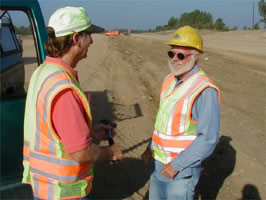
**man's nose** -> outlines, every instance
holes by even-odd
[[[91,35],[88,36],[89,44],[89,45],[93,44],[93,40]]]
[[[90,40],[90,44],[93,44],[93,40],[91,35],[89,36]]]
[[[177,55],[179,53],[175,53],[173,58],[171,59],[175,61],[176,61],[180,60]]]

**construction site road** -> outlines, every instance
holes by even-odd
[[[90,93],[93,119],[94,124],[105,118],[117,122],[117,136],[113,139],[123,149],[124,159],[116,165],[109,162],[98,163],[95,167],[95,177],[91,194],[91,199],[146,199],[148,195],[150,173],[152,166],[152,162],[146,165],[140,157],[152,136],[155,118],[159,102],[159,94],[164,77],[169,74],[167,52],[170,48],[165,43],[170,40],[173,31],[168,32],[124,35],[107,37],[102,34],[92,34],[94,44],[89,48],[87,58],[81,61],[76,69],[79,73],[79,79],[83,90]],[[221,102],[220,109],[221,117],[220,138],[214,153],[202,164],[202,174],[196,189],[195,199],[241,199],[253,197],[266,199],[265,189],[266,185],[265,168],[265,84],[266,35],[264,30],[250,31],[215,32],[209,31],[200,31],[204,41],[204,49],[205,53],[201,55],[199,65],[210,77],[221,90]],[[108,145],[104,141],[101,145]]]

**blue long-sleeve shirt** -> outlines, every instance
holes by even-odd
[[[180,172],[172,179],[165,177],[161,172],[164,164],[156,160],[155,161],[154,172],[157,178],[160,180],[168,182],[176,180],[185,177],[193,175],[195,173],[200,173],[201,162],[211,154],[214,150],[218,140],[219,135],[220,119],[220,114],[218,100],[218,94],[216,90],[212,88],[206,88],[197,98],[194,103],[192,109],[192,120],[198,121],[197,128],[197,136],[190,146],[180,153],[171,163],[174,168]],[[176,86],[177,87],[185,80],[192,75],[200,70],[197,64],[182,80],[178,80],[178,78],[176,78],[177,83]]]

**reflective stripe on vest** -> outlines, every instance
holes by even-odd
[[[159,161],[165,164],[172,161],[177,155],[191,145],[197,136],[197,122],[191,119],[192,111],[192,107],[195,100],[202,91],[208,87],[211,87],[217,90],[219,95],[219,90],[206,75],[200,68],[200,71],[190,77],[177,87],[175,89],[176,81],[174,75],[168,76],[165,80],[162,87],[160,104],[155,123],[155,129],[153,133],[152,142],[154,153],[154,158]]]
[[[33,73],[28,92],[25,111],[24,134],[24,145],[23,149],[24,155],[23,166],[24,164],[23,183],[29,183],[32,185],[34,196],[43,199],[59,199],[80,198],[85,196],[90,192],[93,178],[93,168],[91,164],[80,164],[74,161],[65,151],[64,146],[52,127],[51,116],[51,108],[52,102],[56,96],[61,90],[70,89],[77,94],[84,106],[89,127],[91,127],[91,115],[90,106],[85,95],[81,90],[77,80],[68,72],[60,66],[44,63]]]

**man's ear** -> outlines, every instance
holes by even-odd
[[[79,34],[78,33],[74,33],[72,36],[73,43],[74,45],[78,45],[79,43]]]

